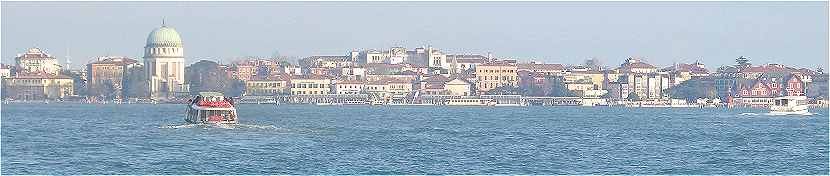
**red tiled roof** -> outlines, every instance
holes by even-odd
[[[446,82],[450,80],[449,78],[442,75],[433,75],[435,76],[430,76],[430,77],[423,80],[422,81],[422,82],[426,82],[435,83],[442,82],[440,83]]]
[[[787,67],[780,65],[761,65],[763,66],[752,67],[741,70],[741,72],[788,72],[793,72],[798,70],[788,67]]]

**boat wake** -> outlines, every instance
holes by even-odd
[[[745,116],[806,116],[819,115],[817,114],[807,112],[809,113],[799,114],[790,114],[772,113],[741,113],[738,115]]]
[[[233,129],[275,129],[277,128],[273,125],[250,124],[220,124],[205,123],[201,124],[185,124],[165,125],[158,127],[164,129],[165,129],[194,128],[210,128]]]
[[[807,112],[809,113],[797,114],[789,114],[773,113],[766,113],[762,115],[773,116],[809,116],[816,115],[818,114],[811,113]]]

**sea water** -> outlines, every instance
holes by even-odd
[[[573,107],[493,107],[383,106],[238,105],[240,125],[196,125],[183,123],[185,105],[108,104],[104,105],[50,103],[46,104],[2,104],[1,174],[824,174],[828,174],[828,111],[824,109],[811,109],[812,114],[804,116],[768,116],[763,109]]]

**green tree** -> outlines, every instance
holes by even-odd
[[[707,79],[699,78],[695,78],[682,82],[682,83],[670,88],[666,91],[671,98],[680,99],[685,99],[691,101],[701,98],[717,98],[717,92],[713,81]]]

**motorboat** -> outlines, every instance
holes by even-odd
[[[782,97],[775,98],[773,103],[770,107],[770,114],[777,115],[805,115],[809,114],[808,110],[807,99],[805,96],[784,96]]]
[[[225,97],[222,93],[214,92],[200,92],[197,96],[189,101],[185,121],[192,123],[205,123],[228,124],[234,124],[238,123],[237,115],[233,100],[229,97]]]

